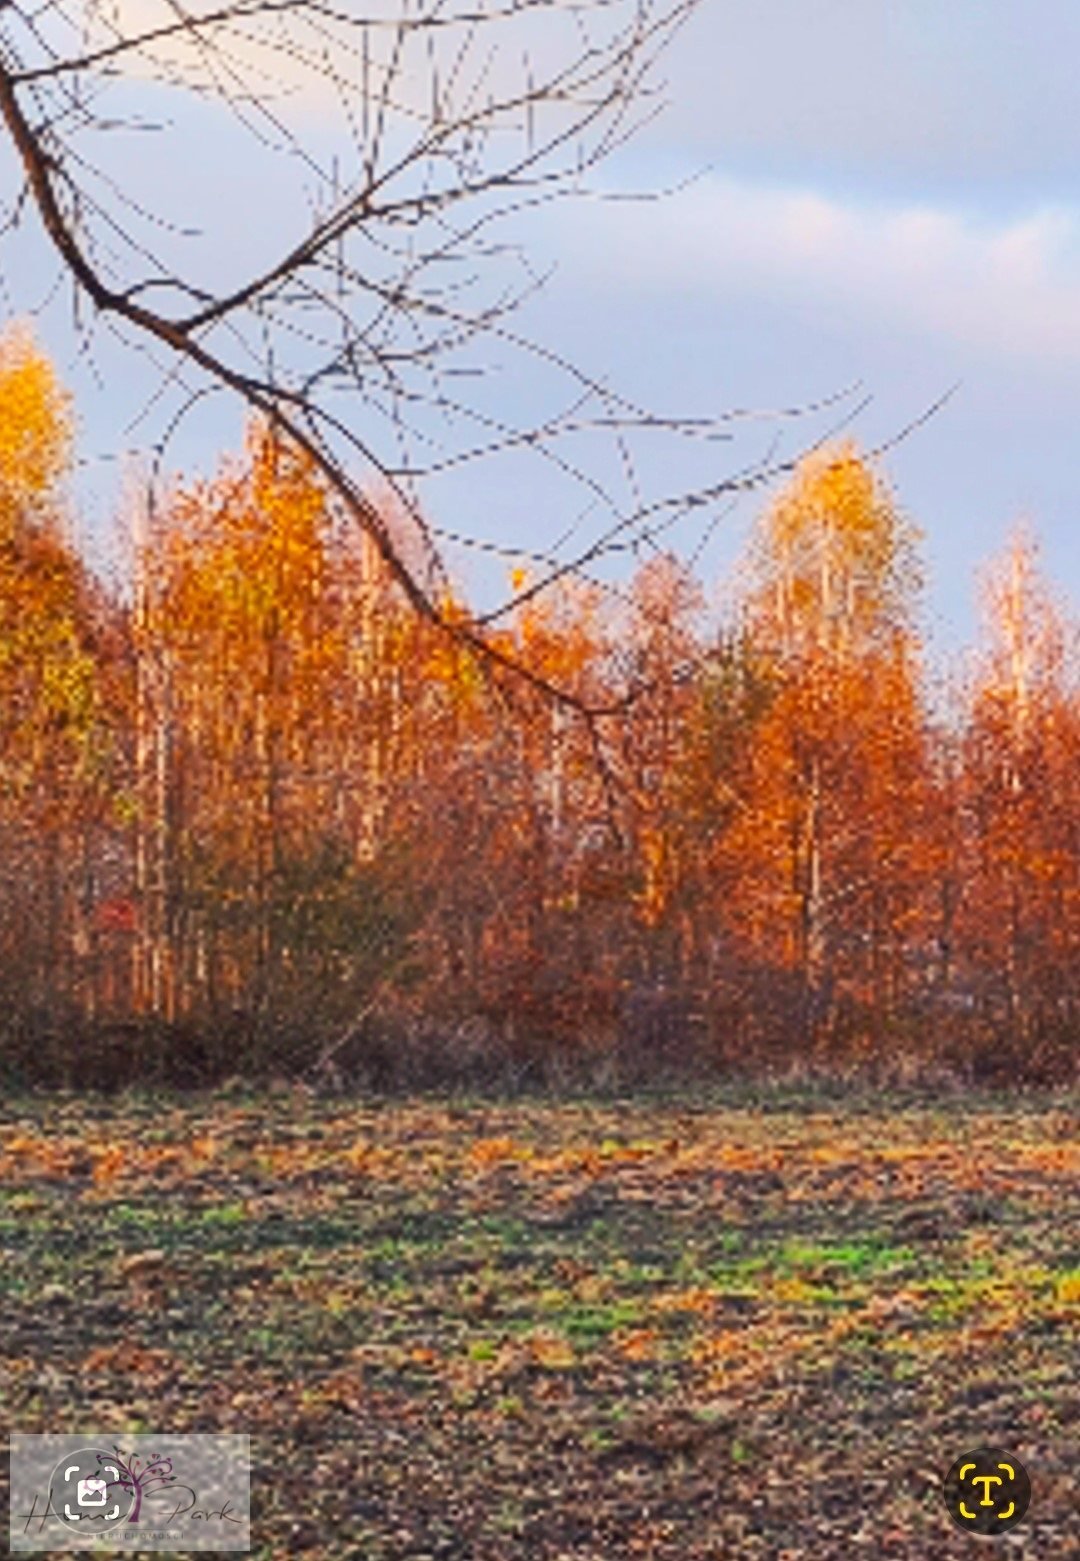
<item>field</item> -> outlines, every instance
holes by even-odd
[[[775,1091],[633,1101],[320,1101],[292,1094],[9,1100],[0,1119],[3,1317],[0,1404],[17,1431],[235,1430],[252,1434],[256,1556],[503,1558],[727,1558],[971,1557],[979,1544],[952,1525],[939,1494],[942,1476],[959,1454],[985,1443],[1014,1449],[1032,1474],[1029,1516],[1000,1544],[1014,1557],[1079,1557],[1080,1160],[1075,1099],[835,1097]]]

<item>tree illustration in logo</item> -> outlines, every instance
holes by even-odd
[[[151,1490],[176,1486],[176,1477],[172,1471],[172,1459],[150,1453],[145,1460],[127,1454],[118,1447],[114,1447],[112,1455],[98,1452],[98,1463],[116,1476],[106,1480],[106,1489],[118,1488],[134,1500],[126,1521],[130,1523],[139,1523],[143,1498]]]

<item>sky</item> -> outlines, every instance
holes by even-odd
[[[864,447],[887,446],[880,463],[904,511],[924,532],[926,634],[947,653],[976,635],[978,572],[1022,521],[1039,537],[1044,571],[1075,607],[1080,601],[1080,230],[1080,118],[1075,111],[1075,61],[1080,55],[1080,10],[1073,0],[1040,0],[1036,24],[1030,0],[705,0],[663,58],[664,110],[593,177],[604,199],[573,200],[518,219],[514,234],[551,279],[521,312],[521,329],[655,410],[694,415],[807,406],[859,385],[839,409],[778,424],[767,417],[738,421],[734,444],[689,448],[675,440],[640,455],[649,483],[671,492],[718,479],[772,447],[793,455],[863,396],[871,399],[847,429]],[[69,294],[49,294],[42,254],[27,231],[4,267],[0,307],[9,314],[37,308],[41,335],[75,393],[80,421],[78,492],[91,542],[103,536],[118,505],[124,464],[155,437],[154,411],[133,427],[148,385],[143,361],[101,339],[88,357],[73,329]],[[212,191],[203,227],[226,271],[257,257],[291,198],[266,165],[226,152],[211,121],[178,107],[179,139],[126,146],[115,171],[135,191],[168,188],[179,201]],[[430,515],[445,527],[537,547],[575,518],[581,499],[539,482],[527,461],[504,459],[434,484],[424,497]],[[241,417],[215,398],[170,447],[178,464],[209,467],[217,449],[238,443]],[[699,565],[711,590],[725,576],[765,495],[756,495],[720,516]],[[495,403],[523,409],[542,399],[539,371],[520,361],[492,380]],[[947,404],[904,438],[896,437],[950,389]],[[693,552],[698,515],[674,539]],[[309,111],[308,131],[319,140],[319,113]],[[650,201],[623,197],[670,189]],[[13,172],[0,156],[0,182]]]

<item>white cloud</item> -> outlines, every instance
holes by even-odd
[[[173,0],[81,0],[80,29],[91,48],[113,47],[117,39],[146,41],[109,58],[108,69],[132,81],[154,81],[200,93],[212,101],[260,102],[297,124],[357,131],[366,92],[374,122],[385,90],[387,117],[416,129],[428,121],[436,88],[443,115],[475,113],[488,99],[513,100],[532,83],[560,77],[581,55],[582,36],[575,13],[554,0],[476,0],[419,10],[398,0],[338,0],[332,7],[276,0],[260,11],[259,0],[243,0],[235,17],[222,16],[222,0],[192,0],[179,11]],[[633,0],[606,9],[598,6],[592,41],[610,47],[634,21]],[[178,29],[177,15],[202,23]]]
[[[765,300],[790,300],[804,312],[827,304],[833,318],[838,307],[851,319],[895,335],[916,333],[984,352],[1063,363],[1080,363],[1080,212],[1066,208],[1044,209],[996,226],[944,208],[847,204],[809,191],[772,189],[710,176],[657,203],[595,202],[563,216],[561,252],[571,251],[566,269],[577,278],[659,293],[678,292],[708,304],[749,293]]]

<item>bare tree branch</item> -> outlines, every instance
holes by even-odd
[[[10,222],[31,201],[64,270],[96,313],[165,351],[160,394],[184,394],[169,430],[213,388],[228,390],[306,454],[346,513],[369,535],[411,607],[485,661],[591,720],[605,713],[524,665],[487,628],[509,611],[619,552],[650,547],[680,519],[792,468],[775,454],[677,497],[650,499],[641,486],[631,439],[646,434],[720,442],[740,415],[667,417],[634,405],[548,347],[524,338],[508,322],[540,282],[525,263],[526,286],[493,288],[492,279],[522,256],[501,235],[508,221],[561,196],[585,193],[587,176],[652,113],[653,69],[666,44],[692,13],[697,0],[347,0],[192,0],[57,0],[39,9],[13,2],[0,9],[0,116],[25,176]],[[130,97],[140,82],[169,88],[232,120],[283,168],[301,167],[312,181],[310,221],[269,260],[227,285],[211,282],[186,255],[199,227],[173,213],[152,210],[90,152],[130,125]],[[431,584],[446,571],[415,488],[422,479],[510,451],[541,458],[608,516],[596,537],[563,556],[581,518],[544,550],[539,577],[486,614],[446,613]],[[570,388],[556,409],[522,425],[456,388],[486,370],[462,359],[483,349],[521,354]],[[289,122],[297,103],[338,103],[351,143],[348,177]],[[427,576],[410,561],[367,492],[372,478],[393,493],[422,543]],[[622,501],[569,448],[589,435],[609,441],[630,502]],[[442,443],[461,426],[471,431],[463,443]],[[605,710],[625,709],[633,689]],[[775,414],[786,419],[827,404]]]

